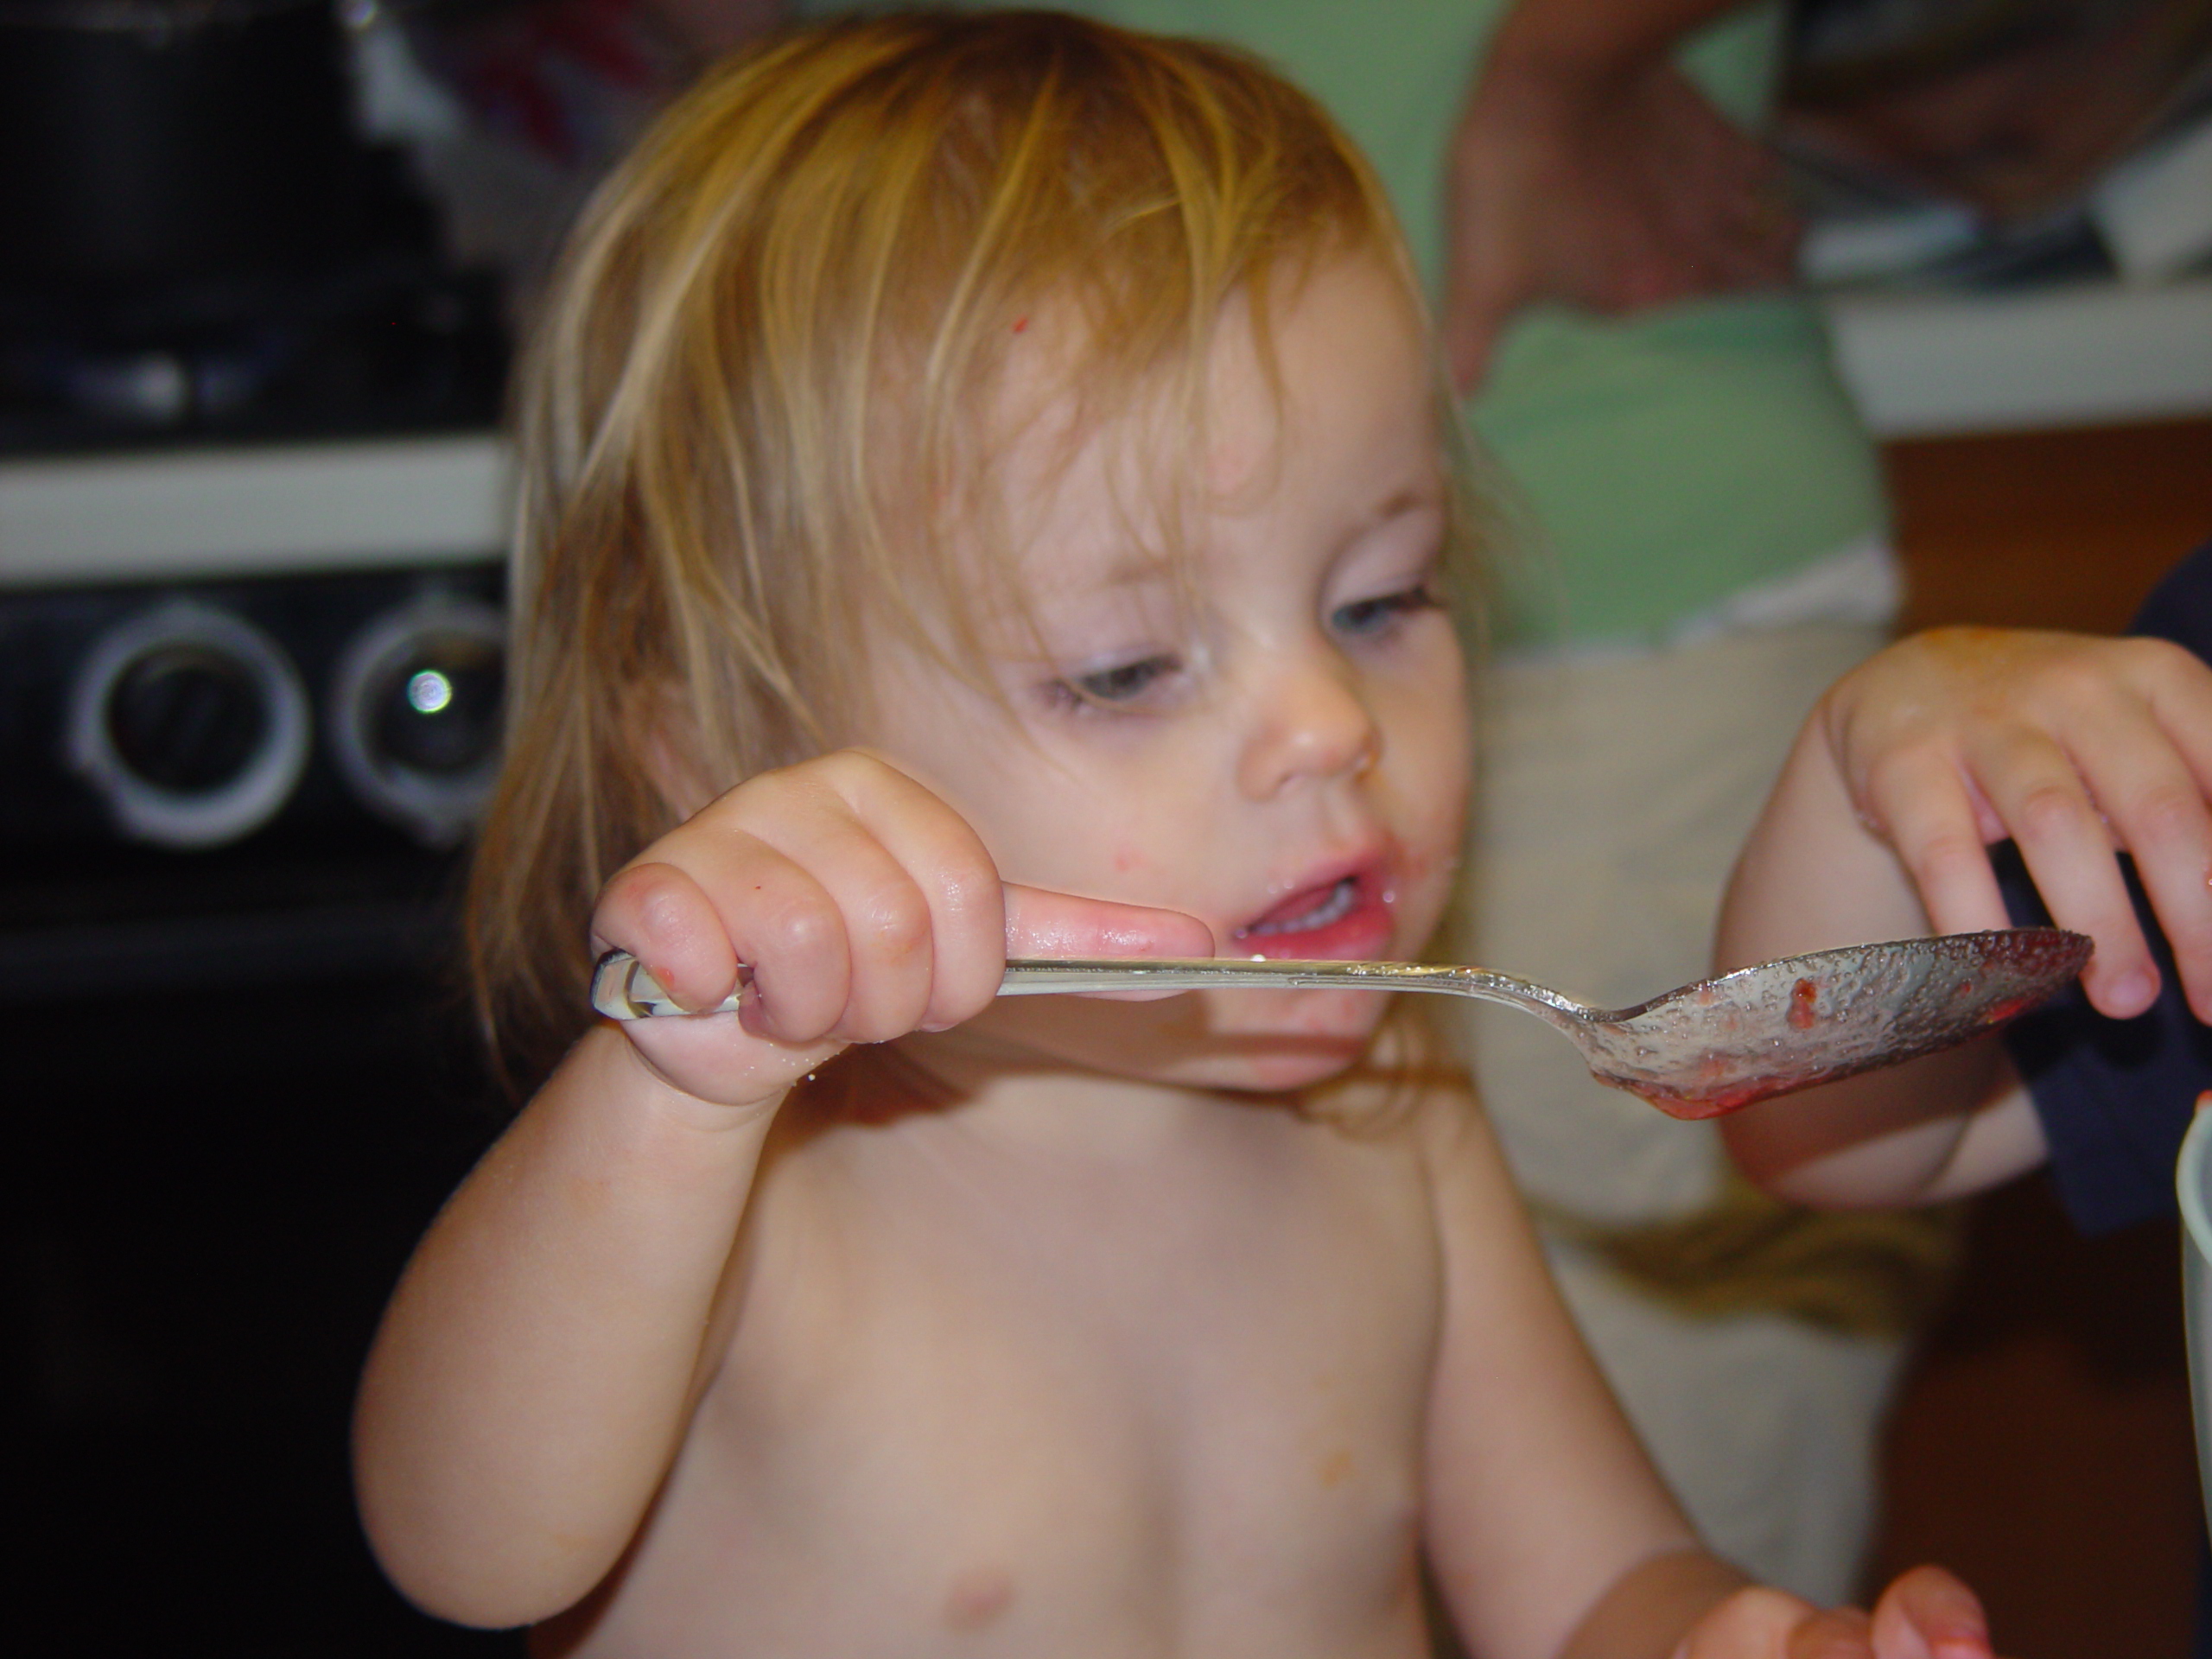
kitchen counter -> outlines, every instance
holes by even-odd
[[[1833,290],[1823,302],[1834,330],[1839,368],[1878,436],[1887,439],[2139,423],[2212,414],[2212,276],[2135,288],[2109,279],[1999,293],[1875,289]]]

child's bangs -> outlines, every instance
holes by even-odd
[[[864,586],[880,616],[950,671],[981,687],[986,632],[1026,607],[1007,462],[1016,436],[1041,437],[1049,461],[1065,468],[1096,435],[1113,430],[1125,543],[1179,574],[1194,478],[1186,461],[1204,442],[1211,350],[1235,297],[1245,296],[1263,370],[1275,382],[1269,322],[1309,271],[1334,253],[1374,251],[1414,287],[1392,222],[1367,168],[1316,104],[1226,48],[1145,39],[1047,15],[1000,16],[965,41],[943,41],[856,96],[845,118],[885,141],[927,135],[876,202],[894,220],[871,264],[868,371],[850,390],[861,461],[838,511],[855,517]]]

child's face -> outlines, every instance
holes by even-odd
[[[1280,399],[1263,375],[1241,308],[1228,319],[1209,365],[1210,447],[1198,456],[1130,442],[1133,434],[1174,429],[1174,411],[1146,408],[1069,451],[1056,446],[1052,404],[1015,439],[1003,477],[1036,638],[1012,619],[988,634],[1004,706],[905,652],[877,652],[872,745],[963,812],[1012,881],[1188,912],[1207,922],[1223,956],[1403,958],[1418,953],[1439,922],[1457,857],[1470,760],[1460,650],[1437,587],[1447,525],[1446,491],[1422,344],[1408,299],[1376,260],[1346,257],[1324,266],[1277,308]],[[1113,1072],[1211,1086],[1277,1089],[1319,1080],[1357,1058],[1381,1016],[1384,999],[1364,992],[1222,991],[1138,1004],[1058,997],[1006,1000],[964,1030],[963,1041],[1003,1041]],[[1181,584],[1139,546],[1130,510],[1147,508],[1131,457],[1196,469]],[[1047,390],[1055,359],[1048,321],[1039,317],[1032,389]]]

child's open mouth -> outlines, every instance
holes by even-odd
[[[1235,945],[1243,953],[1281,958],[1335,958],[1370,957],[1388,947],[1393,921],[1379,883],[1370,873],[1356,873],[1295,892],[1253,921],[1234,931]]]

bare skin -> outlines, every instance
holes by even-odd
[[[1299,1117],[1279,1102],[1120,1089],[1046,1122],[1015,1098],[897,1110],[883,1122],[810,1126],[788,1108],[769,1141],[748,1204],[745,1241],[715,1321],[731,1333],[679,1452],[616,1574],[538,1638],[545,1652],[1163,1652],[1414,1655],[1426,1651],[1413,1553],[1423,1524],[1423,1427],[1439,1374],[1446,1274],[1423,1154],[1452,1115],[1438,1102],[1433,1126],[1364,1141]],[[1638,1498],[1655,1542],[1687,1542],[1552,1306],[1548,1342],[1576,1362],[1548,1434],[1507,1404],[1510,1369],[1466,1367],[1456,1404],[1470,1417],[1521,1421],[1522,1434],[1483,1449],[1500,1479],[1537,1497],[1545,1444]],[[1650,1546],[1590,1495],[1580,1504],[1539,1503],[1515,1546],[1531,1571],[1554,1560],[1550,1630],[1522,1633],[1509,1650],[1549,1652],[1608,1577],[1605,1567]],[[1444,1175],[1490,1220],[1461,1249],[1535,1265],[1487,1141],[1465,1130]],[[1459,1318],[1520,1322],[1510,1277],[1490,1272],[1455,1298]],[[1610,1432],[1593,1444],[1579,1425],[1592,1414]]]
[[[1240,325],[1227,328],[1215,372],[1191,594],[1129,551],[1110,487],[1128,447],[1096,435],[1061,469],[1053,401],[1015,396],[1014,452],[1041,656],[1006,651],[1004,703],[925,664],[877,652],[874,744],[750,779],[694,811],[608,885],[594,923],[691,1007],[712,1005],[754,969],[741,1013],[594,1030],[447,1206],[397,1291],[365,1376],[355,1433],[361,1512],[387,1572],[425,1608],[468,1623],[534,1624],[540,1654],[1426,1655],[1415,1562],[1424,1548],[1470,1649],[1502,1659],[1631,1656],[1777,1659],[1840,1630],[1845,1653],[1987,1655],[1974,1598],[1944,1574],[1909,1576],[1885,1600],[1893,1635],[1758,1590],[1696,1548],[1572,1329],[1482,1116],[1454,1071],[1379,1026],[1382,1000],[1360,992],[992,1001],[1006,953],[1413,955],[1442,914],[1460,827],[1466,738],[1455,633],[1433,598],[1444,496],[1418,334],[1407,299],[1372,261],[1325,266],[1287,302],[1277,327],[1280,405]],[[822,1071],[849,1044],[887,1045]]]

